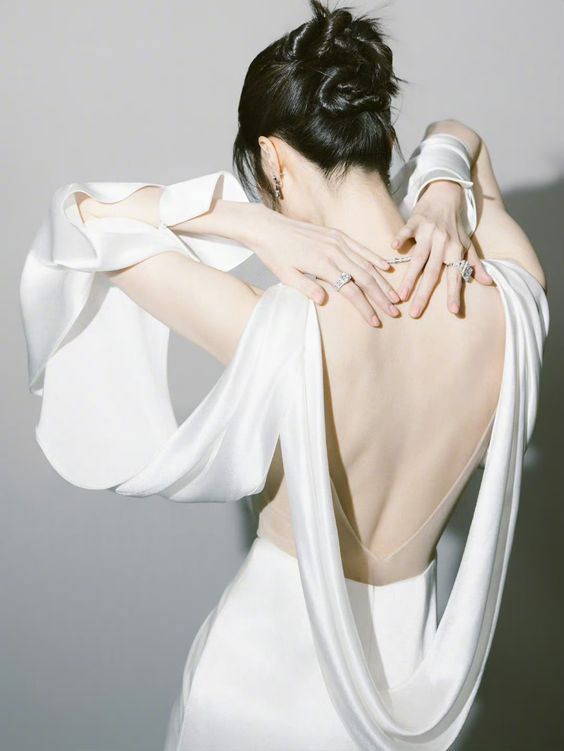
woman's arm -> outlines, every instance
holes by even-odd
[[[399,314],[392,302],[399,302],[399,297],[378,269],[391,269],[390,264],[380,256],[338,230],[290,219],[259,203],[240,202],[213,198],[206,210],[188,220],[167,224],[176,233],[196,236],[212,234],[232,239],[250,248],[281,281],[294,287],[319,304],[325,301],[326,294],[323,287],[304,274],[311,274],[330,283],[335,281],[343,269],[349,270],[356,282],[346,285],[340,290],[370,325],[381,325],[377,311],[394,317]],[[84,194],[77,195],[77,206],[83,221],[113,217],[137,219],[156,227],[160,226],[164,197],[166,207],[167,194],[160,186],[145,186],[121,201],[113,203],[101,203]]]
[[[468,152],[471,163],[474,164],[477,158],[481,143],[481,137],[473,130],[459,121],[452,119],[444,119],[429,124],[426,129],[423,137],[426,138],[433,134],[440,133],[454,136],[464,143]]]
[[[453,135],[465,143],[472,161],[472,178],[477,209],[478,222],[473,237],[473,241],[481,256],[487,259],[510,259],[516,261],[534,276],[541,284],[546,292],[546,280],[538,257],[528,238],[522,229],[507,211],[494,172],[488,148],[483,139],[472,129],[455,120],[444,120],[430,125],[427,129],[426,136],[439,132]]]
[[[479,152],[473,170],[473,178],[478,211],[478,224],[473,238],[476,246],[485,259],[507,259],[516,261],[537,279],[546,292],[547,288],[545,275],[539,259],[525,232],[507,211],[496,179],[488,150],[485,142],[481,140]]]
[[[410,264],[399,292],[403,301],[408,299],[420,275],[420,279],[410,307],[410,314],[415,318],[423,312],[437,284],[445,263],[461,260],[465,257],[473,267],[474,277],[478,282],[490,285],[493,281],[485,269],[471,239],[477,220],[471,170],[479,151],[481,140],[476,132],[456,120],[442,120],[430,124],[425,131],[422,142],[395,179],[395,190],[409,191],[406,198],[413,207],[404,226],[392,242],[392,247],[397,250],[413,238],[416,244],[410,250]],[[447,306],[454,315],[460,310],[462,279],[457,269],[450,266],[447,270]],[[448,136],[444,145],[442,136]]]
[[[138,263],[118,270],[105,272],[115,286],[121,289],[138,305],[181,336],[201,347],[225,365],[230,361],[253,309],[260,297],[250,285],[231,274],[186,257],[175,251],[159,253]]]

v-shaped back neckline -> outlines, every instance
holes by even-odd
[[[334,504],[347,530],[364,553],[377,563],[388,563],[398,555],[424,531],[453,497],[453,495],[460,495],[467,481],[478,466],[488,447],[497,408],[496,400],[496,408],[471,455],[465,464],[455,481],[429,515],[406,540],[399,545],[393,552],[385,554],[375,551],[363,542],[344,510],[332,476],[329,474],[334,500]]]

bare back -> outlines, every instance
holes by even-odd
[[[329,466],[334,489],[334,503],[346,577],[379,585],[421,573],[430,561],[441,532],[463,488],[486,449],[501,382],[505,336],[505,318],[498,288],[471,283],[466,287],[461,314],[455,317],[446,310],[446,277],[444,273],[424,315],[419,320],[409,317],[405,304],[401,318],[387,319],[381,329],[368,328],[339,293],[324,284],[330,296],[328,303],[317,309],[323,344],[326,425]],[[287,493],[278,450],[265,485],[263,502],[272,501],[261,513],[259,533],[270,536],[278,545],[295,555]],[[404,272],[400,265],[394,275],[394,284]]]
[[[472,282],[463,286],[462,310],[456,317],[446,310],[446,274],[444,269],[424,314],[414,320],[408,313],[409,301],[401,306],[402,314],[398,319],[386,317],[381,329],[369,329],[331,286],[322,283],[331,298],[327,304],[317,308],[323,344],[327,447],[336,518],[345,575],[349,578],[380,585],[421,574],[433,557],[436,545],[460,494],[487,449],[501,385],[505,345],[505,315],[498,287]],[[482,145],[472,174],[480,219],[473,240],[483,258],[508,258],[522,265],[546,287],[542,267],[525,233],[506,211],[486,146]],[[258,530],[292,555],[296,555],[281,455],[278,446],[262,496]],[[390,279],[397,290],[408,264],[398,266]]]

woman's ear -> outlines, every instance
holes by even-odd
[[[261,135],[258,140],[259,146],[261,150],[262,159],[268,173],[272,175],[273,174],[280,175],[281,171],[277,150],[270,138]]]

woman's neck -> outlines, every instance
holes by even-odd
[[[340,183],[330,183],[315,171],[311,171],[297,179],[293,175],[288,184],[284,184],[285,196],[282,202],[282,212],[293,218],[323,226],[337,228],[368,248],[382,255],[390,256],[394,255],[390,243],[404,223],[400,213],[379,175],[374,172],[369,173],[353,168],[347,174]]]

